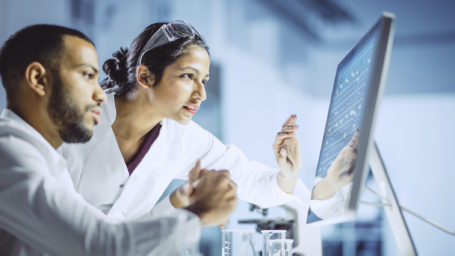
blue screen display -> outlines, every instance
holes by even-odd
[[[361,130],[361,122],[367,102],[368,89],[368,85],[371,75],[370,63],[373,63],[374,52],[376,44],[376,36],[374,34],[362,45],[360,45],[352,55],[348,56],[338,68],[330,106],[321,150],[317,169],[316,176],[321,177],[325,177],[330,166],[344,146],[346,146],[352,138],[357,129]]]

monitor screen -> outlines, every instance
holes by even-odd
[[[353,48],[338,65],[331,98],[328,114],[313,187],[307,223],[332,223],[350,220],[354,218],[359,194],[363,185],[368,169],[368,152],[372,142],[374,117],[382,90],[392,39],[392,29],[393,14],[383,14],[379,20]]]

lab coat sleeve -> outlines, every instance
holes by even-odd
[[[151,216],[156,217],[165,216],[174,213],[177,209],[172,204],[170,200],[170,195],[169,195],[164,198],[158,203],[156,204],[150,212],[150,214]]]
[[[35,146],[20,138],[12,136],[1,136],[0,141],[0,170],[1,174],[0,187],[0,228],[36,250],[52,255],[147,255],[172,255],[173,251],[179,248],[192,247],[199,239],[200,226],[199,219],[193,214],[184,210],[176,211],[170,216],[159,218],[148,216],[128,222],[121,223],[109,218],[94,207],[88,204],[70,187],[63,185],[51,170],[48,162]],[[65,175],[64,170],[60,175]]]
[[[280,205],[288,202],[296,198],[295,195],[287,194],[278,186],[277,179],[279,171],[259,162],[249,160],[242,151],[233,145],[225,145],[210,133],[202,128],[194,122],[190,122],[187,126],[186,134],[182,132],[181,144],[183,149],[182,152],[186,152],[188,165],[184,168],[185,172],[180,174],[180,178],[185,178],[189,171],[194,165],[195,161],[199,158],[201,159],[202,168],[220,170],[224,169],[229,171],[233,180],[238,186],[237,191],[239,198],[264,208]],[[301,182],[299,186],[304,185]]]
[[[333,196],[325,200],[310,200],[310,207],[313,213],[323,220],[329,218],[342,216],[347,213],[348,208],[348,204],[350,197],[350,192],[352,188],[352,183],[345,186],[334,194]],[[322,178],[316,178],[314,183],[316,184],[322,180]]]

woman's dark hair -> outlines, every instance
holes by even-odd
[[[136,89],[136,69],[138,65],[139,54],[144,46],[153,34],[163,25],[168,23],[154,23],[145,28],[143,32],[136,37],[129,48],[121,48],[113,54],[113,58],[106,60],[103,65],[103,70],[109,76],[102,82],[101,86],[108,91],[114,92],[116,96],[123,96],[128,94]],[[155,75],[155,85],[159,83],[162,77],[163,72],[165,68],[173,63],[180,57],[186,53],[185,48],[190,45],[196,45],[205,48],[209,53],[209,50],[203,38],[197,35],[190,37],[184,37],[157,47],[146,52],[142,58],[142,64],[147,66],[150,71]]]

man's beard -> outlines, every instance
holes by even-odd
[[[71,98],[70,94],[65,89],[60,76],[57,72],[53,72],[56,74],[55,79],[52,85],[52,89],[47,108],[49,114],[51,118],[57,126],[59,134],[64,142],[70,143],[87,142],[92,136],[92,130],[88,129],[84,124],[84,114],[90,110],[91,106],[86,106],[83,112],[81,112]]]

